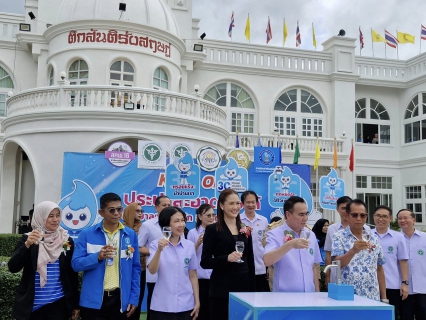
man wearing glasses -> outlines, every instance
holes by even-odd
[[[406,244],[409,257],[408,263],[409,267],[408,280],[408,298],[402,301],[400,307],[400,315],[402,320],[413,320],[415,315],[416,320],[426,320],[426,233],[425,233],[415,228],[415,215],[410,209],[402,209],[397,214],[398,225],[400,226]]]
[[[75,271],[83,271],[84,273],[80,298],[81,316],[83,320],[118,319],[126,319],[133,314],[137,306],[140,292],[140,276],[141,270],[138,247],[137,234],[131,229],[123,225],[120,221],[123,209],[120,197],[114,193],[107,193],[101,196],[99,214],[103,217],[103,221],[89,228],[84,229],[80,234],[75,244],[75,248],[72,260],[72,266]]]
[[[348,218],[349,224],[346,228],[335,233],[332,239],[332,260],[341,260],[341,268],[342,282],[348,284],[353,285],[355,294],[376,300],[382,299],[382,302],[389,302],[386,298],[386,287],[384,270],[382,265],[386,262],[379,240],[376,234],[364,229],[364,225],[367,219],[367,209],[366,205],[362,200],[354,199],[347,203],[346,211],[349,215]],[[363,230],[369,236],[363,239]]]
[[[404,236],[399,232],[390,229],[389,226],[392,219],[392,211],[389,207],[382,205],[375,208],[374,219],[376,227],[373,231],[378,236],[386,259],[386,263],[384,266],[386,281],[386,295],[389,300],[389,303],[394,306],[395,319],[398,319],[400,303],[408,297],[408,263],[407,261],[409,257],[406,247]]]

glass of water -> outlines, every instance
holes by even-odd
[[[362,232],[362,239],[367,242],[370,240],[370,233],[369,231],[364,229]]]
[[[114,248],[114,252],[112,258],[115,258],[117,254],[117,240],[113,239],[109,239],[108,241],[108,245]]]
[[[44,243],[44,228],[42,227],[36,227],[35,230],[36,230],[40,233],[40,237],[39,241],[40,243]],[[38,244],[38,243],[39,242],[35,243]]]
[[[169,241],[170,238],[172,234],[171,227],[169,226],[165,226],[167,227],[163,227],[162,230],[163,235],[166,240]]]
[[[244,242],[242,241],[236,241],[235,248],[238,253],[243,253],[244,249]],[[236,261],[238,263],[242,263],[244,262],[241,258]]]

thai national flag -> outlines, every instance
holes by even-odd
[[[426,26],[425,28],[422,24],[421,26],[421,40],[426,40]]]
[[[235,28],[234,21],[234,12],[232,12],[230,26],[229,24],[228,36],[232,38],[232,30],[234,26]]]
[[[267,36],[266,43],[268,44],[269,42],[272,38],[272,32],[270,22],[269,16],[268,18],[268,22],[266,32]]]
[[[301,37],[299,27],[299,22],[297,21],[296,37],[296,47],[299,47],[301,44]]]
[[[360,48],[363,49],[364,47],[364,42],[363,38],[364,38],[361,30],[359,26],[359,34]]]
[[[394,48],[396,48],[398,45],[398,41],[396,37],[395,37],[386,30],[385,29],[385,34],[386,44],[391,47]]]

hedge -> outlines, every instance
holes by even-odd
[[[14,302],[15,296],[16,291],[20,281],[22,274],[20,272],[13,274],[8,271],[7,263],[10,257],[0,256],[0,314],[2,320],[13,320],[11,313]]]
[[[21,234],[0,234],[0,256],[9,257],[11,257],[14,249],[17,243],[22,236]]]

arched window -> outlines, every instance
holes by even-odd
[[[323,109],[317,98],[311,92],[301,89],[293,89],[285,92],[276,100],[274,107],[274,125],[278,130],[281,135],[295,136],[297,134],[306,137],[322,137],[324,133],[324,118]]]
[[[167,90],[168,88],[168,83],[169,83],[167,74],[166,73],[162,68],[157,68],[154,73],[153,82],[153,84],[155,88],[162,88]]]
[[[381,103],[374,99],[368,98],[361,98],[355,102],[355,109],[356,135],[357,137],[356,142],[362,143],[383,144],[390,144],[390,117],[385,107]]]
[[[69,80],[71,85],[87,85],[88,82],[89,70],[87,63],[83,60],[77,60],[71,64],[68,74],[68,82]]]
[[[426,93],[418,93],[409,103],[405,112],[404,121],[405,143],[410,143],[415,141],[426,140]]]
[[[68,80],[71,85],[87,85],[88,83],[89,69],[87,63],[83,60],[75,60],[71,65],[68,72]],[[71,106],[78,105],[86,105],[87,100],[86,99],[87,95],[87,91],[80,91],[80,95],[76,96],[75,92],[71,92]]]
[[[132,87],[134,84],[134,69],[132,65],[128,62],[126,61],[116,61],[111,65],[110,70],[110,81],[111,85],[124,86],[128,86]]]
[[[13,82],[9,74],[1,67],[0,68],[0,116],[6,116],[6,106],[7,94],[9,90],[14,88]]]
[[[55,85],[54,84],[54,68],[52,67],[50,68],[49,79],[49,86]]]
[[[224,107],[227,113],[228,128],[231,132],[250,133],[255,133],[255,118],[256,112],[253,100],[248,92],[240,86],[230,82],[225,83],[221,83],[214,86],[209,89],[204,96],[204,99],[213,102],[220,106]]]

